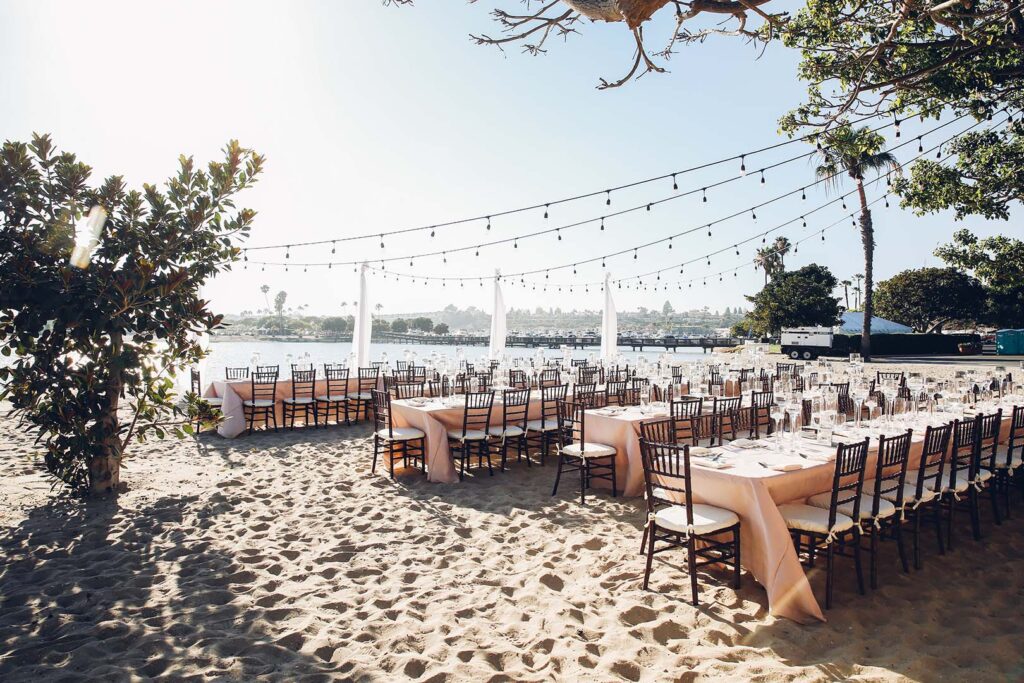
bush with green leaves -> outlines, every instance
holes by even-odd
[[[58,151],[48,135],[35,135],[30,143],[5,141],[0,154],[0,353],[9,358],[0,372],[0,399],[9,400],[15,413],[39,439],[48,472],[75,490],[103,493],[119,489],[121,462],[131,441],[190,433],[189,417],[199,412],[202,403],[193,395],[182,405],[174,390],[174,377],[203,358],[202,335],[218,327],[223,317],[212,312],[200,294],[202,284],[231,265],[241,255],[236,243],[250,232],[255,212],[234,206],[235,195],[255,182],[263,167],[263,157],[233,141],[225,147],[223,160],[198,168],[191,157],[180,156],[178,172],[161,187],[147,184],[140,190],[129,189],[121,176],[111,176],[97,186],[90,185],[92,169],[71,153]],[[104,207],[109,217],[86,269],[69,264],[82,216],[94,206]]]
[[[839,299],[832,294],[837,285],[837,280],[826,267],[814,263],[799,269],[778,274],[757,294],[746,298],[755,305],[744,322],[745,329],[757,335],[777,334],[784,328],[807,326],[832,326],[838,324],[840,313]]]
[[[903,271],[880,283],[876,290],[875,311],[879,316],[912,327],[917,333],[941,332],[943,327],[954,321],[970,325],[979,321],[983,314],[986,298],[986,291],[978,280],[954,268],[922,268]]]

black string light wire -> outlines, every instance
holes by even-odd
[[[546,235],[581,226],[591,224],[598,220],[604,226],[604,218],[618,216],[643,209],[647,204],[642,204],[609,214],[596,219],[587,219],[577,222],[520,235],[466,246],[417,254],[371,259],[382,264],[407,260],[411,258],[422,259],[454,253],[467,252],[472,250],[478,253],[481,248],[511,243],[516,247],[519,240]],[[712,226],[749,213],[756,222],[756,209],[767,206],[799,193],[803,196],[807,188],[826,183],[844,172],[838,172],[791,191],[780,194],[747,208],[740,210],[699,227],[685,230],[668,237],[637,246],[637,250],[664,243],[673,237],[681,237],[697,231],[707,229],[710,237]],[[428,279],[456,281],[476,279],[476,276],[433,276]],[[965,114],[939,125],[926,133],[933,133],[965,118],[969,115]],[[701,191],[706,188],[702,188],[652,202],[658,204]],[[620,251],[603,255],[609,258],[636,251],[633,246]],[[333,261],[334,265],[358,265],[368,259],[359,259],[341,262]],[[967,129],[946,139],[941,144],[945,143],[981,124],[978,122]],[[302,265],[317,267],[327,266],[329,262],[310,262]],[[731,182],[735,179],[726,179],[707,187],[714,187]],[[849,192],[839,196],[838,200],[845,203],[845,198],[855,193]],[[909,144],[914,140],[909,140],[892,148],[893,151]],[[253,262],[262,265],[283,265],[276,262]],[[601,259],[600,255],[583,263],[591,262]],[[813,151],[799,157],[802,158],[815,153]],[[553,269],[566,268],[566,264]],[[528,271],[524,274],[529,274],[538,271]]]
[[[690,174],[739,160],[743,169],[740,176],[730,178],[729,182],[742,178],[745,173],[745,157],[758,155],[797,143],[818,140],[823,132],[816,132],[795,138],[672,172],[655,176],[613,187],[516,208],[454,220],[386,231],[350,236],[333,237],[325,239],[283,244],[259,245],[246,248],[252,251],[272,250],[290,247],[306,247],[357,241],[376,238],[381,240],[382,249],[385,237],[428,231],[433,238],[438,229],[487,221],[486,228],[490,230],[492,219],[543,209],[546,215],[551,207],[600,196],[605,196],[605,206],[610,206],[612,193],[671,179],[673,191],[678,191],[677,176]],[[905,118],[923,117],[947,107],[946,103],[940,103]],[[849,121],[849,125],[877,119],[890,112],[881,112]],[[809,156],[804,154],[763,168],[762,172]],[[899,124],[899,119],[875,127],[876,132]],[[650,202],[655,205],[661,202]]]

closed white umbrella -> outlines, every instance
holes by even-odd
[[[354,324],[353,337],[353,364],[355,368],[368,367],[370,358],[369,354],[370,340],[372,329],[369,298],[367,288],[367,275],[368,265],[364,263],[360,268],[359,291],[359,296]]]
[[[611,291],[611,273],[606,273],[604,288],[605,295],[601,329],[601,359],[607,363],[612,361],[617,354],[617,315]]]
[[[494,282],[494,303],[491,324],[489,346],[489,357],[493,360],[504,354],[506,346],[507,324],[506,312],[500,280],[500,271],[496,270]]]

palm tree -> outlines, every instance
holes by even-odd
[[[783,272],[785,269],[785,262],[784,264],[785,255],[789,253],[792,247],[790,240],[786,237],[780,236],[775,239],[772,246],[777,258],[777,264],[778,272]]]
[[[859,273],[853,276],[857,284],[854,288],[856,295],[856,307],[858,310],[860,309],[862,288],[861,284],[864,279],[864,275]]]
[[[260,287],[260,291],[264,294],[266,306],[266,310],[269,312],[271,307],[270,307],[268,295],[270,289],[269,285],[264,284]]]
[[[770,277],[774,269],[776,258],[773,250],[769,248],[759,248],[756,253],[754,260],[755,267],[760,268],[764,271],[765,285],[767,285]]]
[[[839,283],[844,289],[844,294],[845,302],[847,310],[850,310],[849,289],[852,284],[851,280],[843,280]]]
[[[864,186],[864,174],[870,171],[886,172],[900,169],[899,163],[891,153],[884,151],[885,138],[880,134],[866,127],[854,128],[846,124],[824,134],[821,140],[822,147],[818,154],[820,162],[816,169],[816,175],[825,181],[826,187],[838,187],[843,173],[855,182],[860,205],[860,228],[865,261],[864,284],[863,327],[861,345],[861,354],[865,361],[870,361],[870,329],[873,310],[873,268],[874,234],[872,220]]]

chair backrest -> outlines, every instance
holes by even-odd
[[[250,380],[252,400],[267,400],[276,401],[276,385],[278,380],[278,376],[276,372],[267,372],[263,373],[257,372],[250,375]]]
[[[1002,410],[998,409],[995,413],[980,416],[979,429],[979,453],[980,465],[990,471],[995,471],[997,453],[1002,422]]]
[[[755,391],[751,393],[751,403],[753,407],[761,409],[762,408],[770,408],[774,403],[774,391]]]
[[[627,383],[625,380],[619,381],[608,381],[605,386],[605,401],[606,405],[625,405],[627,401],[627,391],[626,387]]]
[[[386,361],[371,361],[370,367],[379,371],[386,366]]]
[[[559,370],[557,369],[546,369],[541,372],[538,382],[539,386],[542,389],[558,385],[560,381]]]
[[[801,417],[803,425],[810,425],[813,417],[813,401],[810,399],[801,399]]]
[[[490,371],[476,372],[474,376],[476,391],[481,392],[490,390],[492,381],[492,375]]]
[[[578,370],[578,383],[583,384],[595,384],[602,383],[604,373],[603,368],[592,366],[581,366]]]
[[[423,383],[427,382],[427,370],[426,366],[421,366],[411,365],[408,369],[410,380],[414,382]]]
[[[525,389],[529,388],[529,382],[525,371],[518,369],[509,369],[509,386],[515,389]]]
[[[190,377],[191,392],[197,395],[201,395],[201,381],[200,374],[198,370],[193,367],[190,372],[191,378]]]
[[[870,492],[872,496],[872,507],[871,514],[872,518],[877,518],[880,510],[881,501],[886,494],[896,493],[895,503],[897,510],[902,509],[904,488],[912,436],[912,430],[908,429],[904,434],[894,437],[880,436],[874,479],[874,490]]]
[[[505,390],[502,395],[502,421],[503,427],[506,431],[509,427],[517,427],[525,432],[529,409],[531,391],[528,387],[524,389],[513,389]]]
[[[256,373],[273,373],[278,376],[280,372],[280,365],[268,365],[264,366],[256,365]]]
[[[633,377],[628,381],[627,396],[627,403],[634,405],[640,404],[643,392],[647,391],[650,385],[649,379],[645,377]]]
[[[849,396],[850,382],[844,382],[842,383],[831,383],[831,386],[836,389],[839,396]]]
[[[396,361],[396,372],[403,372],[407,371],[410,365],[409,361],[404,361],[398,360],[400,361]]]
[[[965,471],[967,481],[972,481],[976,478],[980,457],[980,432],[981,414],[971,418],[966,418],[962,420],[954,420],[953,425],[952,445],[949,458],[949,474],[948,479],[950,487],[954,486],[955,482],[965,478],[963,474],[958,476],[958,472]]]
[[[315,385],[316,369],[312,370],[295,370],[292,372],[291,385],[293,399],[302,398],[313,398],[315,389]]]
[[[792,376],[795,365],[790,363],[776,363],[776,371],[775,375],[777,379],[785,376]]]
[[[677,442],[676,433],[676,421],[671,418],[663,418],[641,422],[640,427],[640,431],[641,439],[654,443],[669,443],[674,444]]]
[[[953,428],[953,422],[944,425],[927,427],[925,434],[917,480],[915,484],[915,499],[920,500],[925,490],[941,493],[943,486],[943,475]]]
[[[849,503],[853,505],[853,519],[857,520],[860,516],[860,508],[869,442],[869,437],[862,441],[846,444],[840,444],[837,449],[831,498],[830,503],[828,528],[832,529],[835,524],[838,507]]]
[[[653,514],[659,505],[675,505],[684,504],[687,517],[687,526],[693,526],[693,505],[691,488],[689,484],[690,474],[690,463],[689,446],[670,443],[660,443],[641,439],[641,456],[645,482],[648,513]]]
[[[358,391],[361,393],[367,393],[372,391],[377,388],[380,375],[380,365],[376,367],[362,368],[358,368]]]
[[[712,404],[712,413],[718,415],[731,413],[739,410],[742,405],[742,395],[735,397],[713,397]]]
[[[348,386],[349,372],[348,368],[333,364],[325,364],[324,371],[327,385],[326,390],[327,396],[345,396],[348,392]]]
[[[905,373],[901,371],[897,372],[890,372],[876,371],[876,379],[878,383],[889,382],[897,382],[902,386],[905,382]]]
[[[674,442],[679,443],[687,441],[695,444],[700,432],[700,422],[703,409],[703,397],[687,396],[670,402],[670,416],[673,422],[674,436]]]
[[[585,436],[585,418],[587,406],[581,403],[561,399],[557,404],[558,412],[558,424],[559,446],[563,448],[573,443],[578,443],[582,446],[586,443]]]
[[[375,427],[375,431],[387,430],[389,438],[393,437],[393,429],[391,415],[391,397],[388,392],[375,389],[371,390]]]
[[[399,399],[419,398],[424,396],[424,391],[425,387],[424,383],[414,382],[399,382],[394,385],[395,397]]]
[[[683,366],[672,366],[671,371],[672,379],[674,384],[678,384],[682,383],[683,377]]]
[[[1016,450],[1020,449],[1024,449],[1024,405],[1019,406],[1014,406],[1012,416],[1005,455],[1005,464],[1010,465],[1013,461],[1013,457]]]
[[[462,425],[462,435],[464,438],[469,430],[487,431],[490,425],[490,416],[493,404],[494,394],[491,390],[481,392],[470,392],[465,395],[465,401]]]
[[[573,401],[582,403],[588,406],[588,408],[593,408],[597,407],[597,391],[596,384],[575,384],[573,391]]]
[[[543,387],[541,390],[541,415],[543,420],[553,422],[557,420],[559,413],[558,402],[566,400],[568,392],[568,385],[556,385],[558,386]]]
[[[250,375],[250,369],[247,367],[225,367],[225,376],[226,380],[240,380],[249,379]]]

